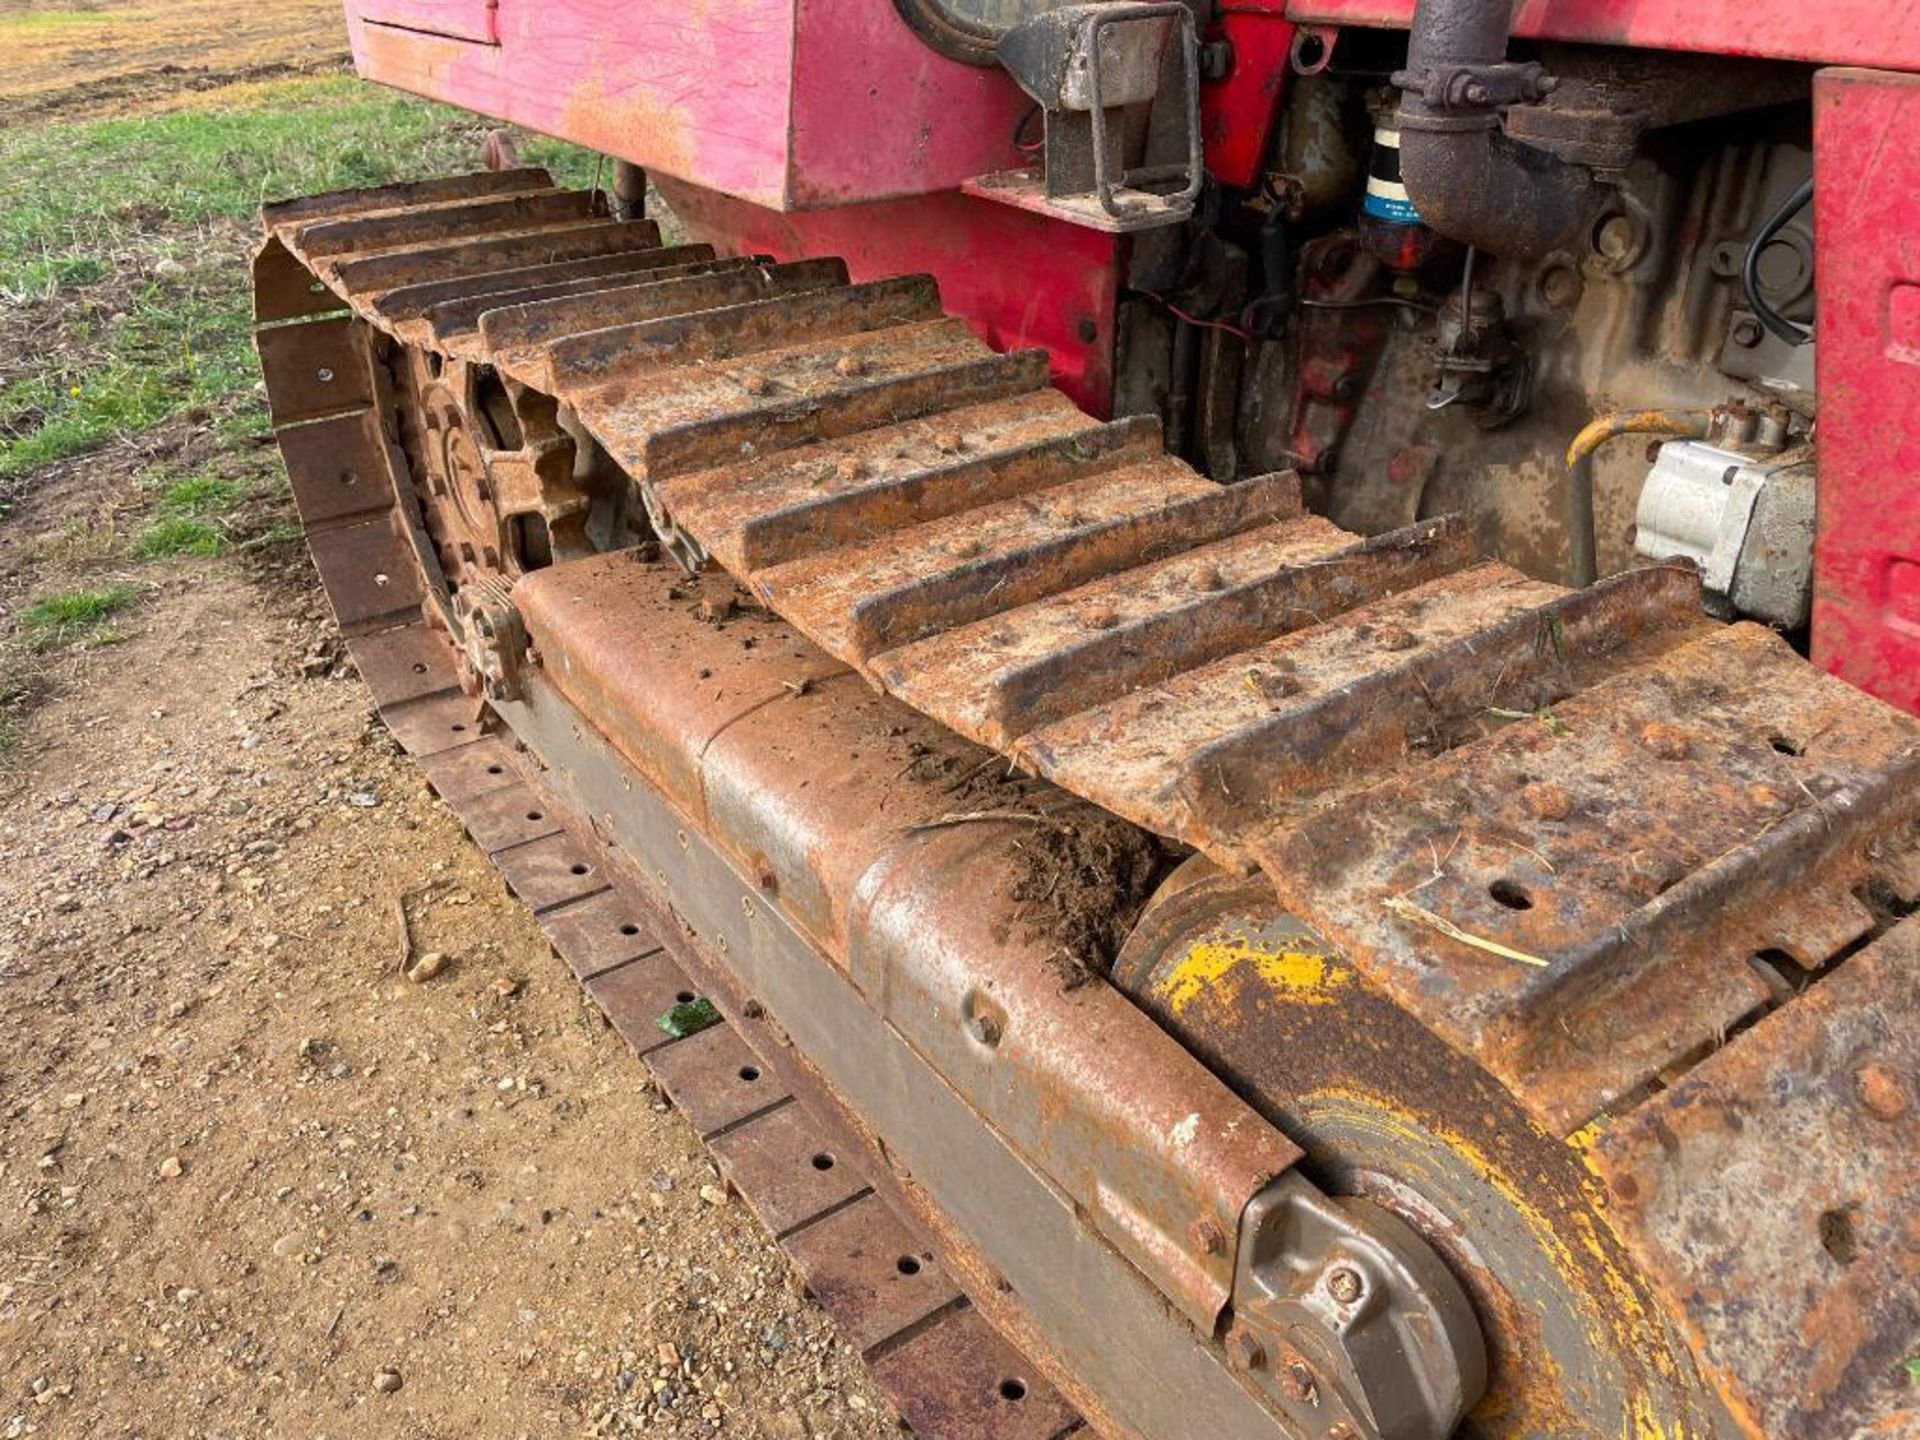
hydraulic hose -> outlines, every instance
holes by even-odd
[[[1596,418],[1577,434],[1567,450],[1566,521],[1570,546],[1569,583],[1581,588],[1597,581],[1597,547],[1593,468],[1595,454],[1607,441],[1625,434],[1656,435],[1677,438],[1705,438],[1712,422],[1712,411],[1703,409],[1648,409],[1616,412]]]

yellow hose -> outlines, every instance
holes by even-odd
[[[1567,450],[1567,522],[1570,552],[1570,584],[1588,586],[1597,579],[1597,548],[1593,491],[1592,456],[1608,440],[1626,434],[1656,435],[1677,438],[1704,438],[1714,417],[1712,410],[1677,408],[1620,411],[1595,418],[1577,434]]]
[[[1566,463],[1571,468],[1590,455],[1608,440],[1622,434],[1664,435],[1679,438],[1703,438],[1712,420],[1712,411],[1703,409],[1647,409],[1616,412],[1596,418],[1576,435],[1567,452]]]

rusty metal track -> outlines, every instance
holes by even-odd
[[[494,863],[508,888],[532,909],[546,938],[669,1098],[709,1147],[726,1181],[780,1243],[806,1289],[868,1363],[876,1382],[918,1434],[950,1440],[1057,1440],[1084,1428],[1074,1408],[973,1309],[948,1270],[943,1247],[877,1193],[869,1147],[817,1092],[801,1099],[790,1054],[750,1044],[737,1007],[715,981],[715,962],[622,866],[585,820],[546,787],[532,758],[483,722],[479,706],[459,695],[454,657],[442,637],[418,622],[359,636],[349,642],[353,657],[398,737],[412,736],[428,782]],[[671,1010],[702,997],[718,1003],[731,1018],[687,1037],[672,1036],[657,1023]],[[408,719],[430,705],[472,721],[454,745],[443,746],[433,726],[409,727]]]
[[[1890,928],[1920,897],[1920,726],[1809,668],[1768,631],[1705,621],[1690,573],[1652,569],[1574,593],[1474,559],[1461,527],[1441,519],[1364,541],[1303,512],[1290,475],[1221,489],[1160,452],[1151,422],[1094,423],[1048,388],[1038,356],[996,356],[942,311],[924,276],[853,286],[832,262],[756,266],[677,246],[520,173],[270,208],[259,267],[263,321],[350,312],[378,331],[554,397],[641,491],[677,553],[713,556],[834,662],[1029,771],[1242,873],[1256,871],[1380,993],[1500,1081],[1551,1134],[1591,1138],[1616,1200],[1611,1222],[1672,1303],[1729,1406],[1756,1435],[1842,1435],[1903,1405],[1894,1351],[1919,1339],[1912,1218],[1920,1209],[1910,1029],[1889,1018],[1913,1013],[1913,924]],[[344,627],[371,630],[418,606],[410,559],[378,496],[350,493],[381,441],[361,420],[377,389],[338,318],[261,332],[296,487]],[[453,701],[413,698],[396,733],[436,763],[475,742]],[[498,792],[470,797],[491,838],[546,843]],[[1805,1203],[1757,1204],[1767,1176],[1805,1174]],[[1815,1351],[1817,1379],[1801,1383],[1794,1346]],[[1874,1298],[1848,1300],[1870,1253]]]

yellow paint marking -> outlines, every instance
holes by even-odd
[[[1352,983],[1352,973],[1318,952],[1287,950],[1271,951],[1237,937],[1198,941],[1159,984],[1167,1007],[1177,1016],[1196,999],[1223,984],[1241,985],[1248,973],[1256,976],[1268,989],[1288,999],[1311,1004],[1330,1003],[1336,991]]]

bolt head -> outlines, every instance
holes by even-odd
[[[1603,221],[1595,236],[1595,248],[1606,260],[1623,261],[1632,254],[1637,244],[1637,232],[1633,221],[1624,215],[1614,215]]]
[[[1560,307],[1572,306],[1582,297],[1583,285],[1577,272],[1571,266],[1559,265],[1547,271],[1541,282],[1542,295],[1548,303]]]
[[[1265,1348],[1256,1335],[1243,1324],[1237,1323],[1230,1328],[1226,1337],[1226,1347],[1229,1361],[1237,1370],[1252,1370],[1262,1368],[1266,1362]]]
[[[1220,1225],[1210,1217],[1204,1217],[1194,1221],[1189,1227],[1187,1235],[1196,1248],[1205,1255],[1216,1256],[1225,1252],[1226,1238]]]
[[[1304,1404],[1315,1402],[1317,1392],[1317,1378],[1311,1368],[1303,1358],[1296,1354],[1289,1354],[1283,1358],[1277,1373],[1278,1382],[1283,1395],[1292,1402]]]
[[[989,1047],[996,1046],[1002,1037],[1002,1028],[999,1021],[991,1015],[983,1013],[975,1016],[971,1022],[970,1028],[975,1038]]]
[[[1327,1280],[1327,1288],[1332,1297],[1341,1304],[1351,1304],[1359,1300],[1365,1291],[1365,1282],[1357,1270],[1344,1266],[1331,1271]]]
[[[1734,343],[1741,348],[1752,348],[1760,344],[1763,337],[1763,328],[1757,320],[1751,317],[1741,317],[1733,326],[1731,336]]]

